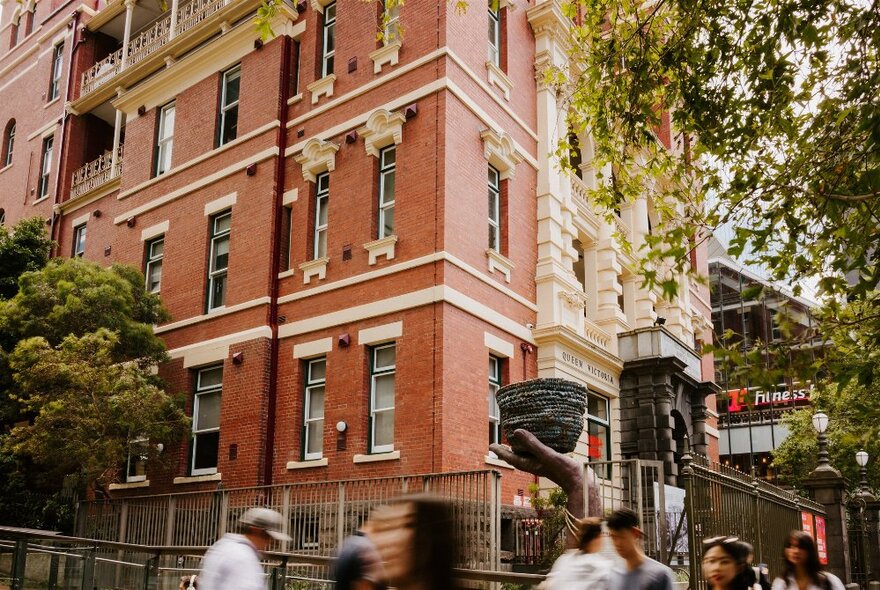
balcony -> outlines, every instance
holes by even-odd
[[[112,152],[106,152],[98,158],[84,165],[73,173],[70,194],[70,199],[74,199],[90,192],[105,185],[111,181],[119,177],[122,171],[123,153],[123,146],[120,145],[116,166],[114,170]]]

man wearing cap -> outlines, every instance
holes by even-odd
[[[281,532],[282,526],[282,516],[274,510],[259,507],[249,509],[238,521],[239,533],[227,533],[210,548],[204,557],[199,582],[199,590],[266,590],[266,578],[260,562],[260,553],[266,550],[273,540],[290,540],[289,536]]]

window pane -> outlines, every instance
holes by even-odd
[[[224,143],[234,140],[237,136],[238,105],[236,105],[225,112],[223,119],[223,128],[221,131],[222,135],[221,139],[223,144]]]
[[[395,234],[394,211],[394,207],[389,207],[383,210],[383,237],[389,236]]]
[[[316,180],[317,190],[320,193],[329,190],[329,174],[323,173],[318,176]]]
[[[214,277],[212,280],[212,298],[210,304],[211,309],[213,309],[225,305],[226,275],[225,274]]]
[[[317,203],[318,207],[317,218],[317,226],[326,226],[328,222],[328,201],[327,197],[319,197]]]
[[[219,437],[219,432],[214,432],[196,435],[194,441],[195,449],[194,447],[193,470],[212,468],[216,468],[218,463]]]
[[[225,214],[215,218],[214,229],[214,234],[216,235],[230,230],[231,224],[231,214]]]
[[[215,428],[219,428],[220,424],[220,411],[221,391],[202,394],[198,395],[198,414],[193,425],[195,430],[203,430]]]
[[[315,258],[323,258],[326,254],[326,249],[327,231],[320,231],[316,237],[317,239],[315,253]]]
[[[386,204],[395,200],[395,173],[393,171],[382,174],[382,188],[381,192],[382,204]]]
[[[164,240],[161,239],[153,241],[150,245],[150,252],[149,254],[150,258],[154,258],[163,254],[164,250]]]
[[[308,426],[307,443],[306,453],[310,453],[321,454],[323,449],[323,432],[324,420],[319,420],[314,422],[310,422]]]
[[[167,138],[172,136],[174,128],[175,120],[175,114],[176,108],[173,106],[166,108],[163,112],[163,138]]]
[[[396,346],[389,346],[387,347],[379,348],[375,349],[375,356],[374,369],[377,370],[386,367],[391,367],[395,365],[396,361]]]
[[[321,418],[324,416],[324,408],[325,388],[322,386],[315,386],[308,389],[309,401],[307,419],[311,420]]]
[[[214,258],[213,269],[214,271],[226,269],[228,267],[229,249],[229,237],[225,237],[215,240],[214,245]]]
[[[335,50],[335,22],[327,25],[326,32],[326,41],[325,50],[327,53],[331,52]],[[335,14],[335,8],[334,11]]]
[[[205,389],[213,387],[218,387],[222,385],[222,367],[215,367],[210,369],[206,369],[199,372],[197,388],[200,389]]]
[[[394,407],[395,387],[395,378],[394,374],[374,376],[374,409],[379,410]]]
[[[381,153],[382,158],[381,167],[385,168],[395,164],[396,158],[396,148],[392,147],[390,148],[384,149]]]
[[[150,263],[148,269],[148,290],[152,293],[158,292],[161,287],[162,261],[158,260]]]
[[[326,369],[326,360],[317,360],[309,363],[309,374],[308,378],[310,382],[321,381],[325,379]]]
[[[489,225],[489,248],[497,251],[499,248],[498,232],[496,227]]]
[[[240,86],[240,70],[236,70],[235,72],[231,72],[226,75],[225,96],[225,101],[224,106],[237,102],[239,98]]]
[[[588,414],[601,420],[608,421],[608,401],[604,398],[594,395],[590,395],[588,401]]]
[[[607,444],[608,430],[606,426],[593,422],[589,422],[588,429],[588,455],[591,461],[605,461],[610,459],[609,449]]]
[[[375,414],[374,431],[374,446],[388,445],[392,445],[394,440],[394,410],[387,411]]]

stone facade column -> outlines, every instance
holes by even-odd
[[[114,178],[119,175],[119,161],[121,137],[121,133],[124,114],[121,110],[117,109],[115,115],[115,119],[112,151],[111,158],[111,177]]]
[[[126,68],[129,54],[129,50],[133,13],[137,0],[124,0],[124,4],[126,9],[125,16],[124,33],[122,43],[122,53],[120,67],[119,71],[121,72]]]
[[[805,484],[811,498],[825,507],[826,513],[825,517],[828,560],[827,569],[841,579],[845,584],[851,581],[850,570],[849,544],[847,521],[847,508],[845,500],[845,482],[839,471],[829,465],[820,465],[808,477]]]
[[[178,18],[179,6],[179,0],[172,0],[171,9],[169,32],[169,40],[175,38],[177,31]]]
[[[622,270],[618,257],[617,247],[613,237],[613,227],[607,224],[602,224],[599,229],[599,240],[597,246],[597,309],[596,322],[611,334],[619,333],[618,326],[620,322],[625,322],[625,316],[620,308],[618,298],[623,294],[623,288],[619,280]]]

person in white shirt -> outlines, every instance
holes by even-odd
[[[239,533],[227,533],[208,550],[203,560],[201,572],[198,578],[198,590],[266,590],[266,577],[260,562],[260,554],[267,549],[273,540],[290,540],[289,536],[282,532],[282,515],[275,511],[267,508],[250,508],[238,521]]]
[[[576,521],[576,528],[577,548],[568,550],[556,560],[542,587],[547,590],[606,590],[608,586],[608,577],[612,568],[612,563],[599,554],[602,544],[602,521],[597,518],[586,518]]]
[[[774,580],[771,590],[846,590],[840,579],[831,573],[822,570],[816,545],[812,537],[804,531],[794,530],[789,533],[783,552],[784,564],[782,575]]]

